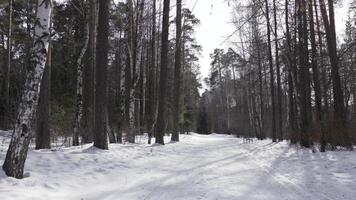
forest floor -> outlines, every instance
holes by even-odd
[[[150,145],[145,144],[143,138],[138,139],[141,144],[111,144],[108,151],[99,150],[88,145],[78,147],[62,148],[51,150],[30,150],[26,164],[25,171],[27,177],[22,180],[6,177],[4,172],[0,169],[0,200],[30,199],[39,200],[70,199],[77,200],[98,199],[127,200],[131,199],[140,200],[195,200],[199,199],[224,200],[338,200],[350,200],[356,198],[356,152],[348,152],[344,151],[321,153],[290,146],[287,142],[273,143],[269,140],[244,144],[242,139],[224,135],[181,135],[181,143],[168,143],[164,146]],[[0,137],[0,164],[4,160],[8,141],[7,137]]]

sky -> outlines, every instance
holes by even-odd
[[[192,8],[194,7],[193,13],[201,20],[201,25],[197,27],[196,34],[197,40],[199,44],[203,47],[202,55],[200,59],[201,71],[201,76],[202,80],[209,75],[210,64],[211,62],[210,57],[210,53],[212,53],[215,48],[221,48],[226,49],[232,45],[230,40],[236,40],[236,37],[229,40],[222,44],[226,40],[228,36],[232,34],[236,29],[232,23],[230,23],[232,20],[232,11],[233,7],[229,7],[228,3],[224,0],[184,0],[186,8]],[[347,13],[348,7],[350,0],[342,0],[339,4],[335,5],[335,9],[336,27],[338,34],[338,39],[341,40],[345,29],[345,23],[347,19]],[[203,89],[207,88],[205,85]],[[195,8],[194,6],[195,2],[196,3]]]
[[[187,8],[193,9],[194,7],[193,13],[197,18],[201,20],[201,24],[196,29],[196,36],[198,44],[203,47],[203,51],[200,59],[201,75],[202,79],[208,76],[211,62],[210,55],[215,48],[226,48],[229,46],[229,42],[225,42],[224,44],[221,44],[230,34],[234,32],[235,28],[231,23],[232,15],[231,17],[232,9],[224,0],[184,0],[185,4],[183,5]]]

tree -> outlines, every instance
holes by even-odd
[[[88,32],[89,36],[88,47],[86,53],[86,59],[84,63],[83,76],[83,112],[81,128],[82,128],[82,143],[91,143],[93,140],[93,135],[94,113],[94,78],[95,80],[94,73],[95,66],[96,60],[95,62],[96,45],[97,17],[97,0],[88,0],[89,7],[87,13],[89,19],[87,23],[89,24],[89,28]]]
[[[270,77],[271,96],[272,112],[272,136],[273,142],[276,142],[277,138],[276,131],[276,126],[275,115],[276,117],[275,110],[275,96],[274,77],[273,60],[272,56],[271,37],[270,23],[269,10],[268,0],[265,0],[266,15],[267,27],[267,33],[268,41],[267,39],[268,45],[268,55],[269,59]]]
[[[156,139],[156,143],[164,145],[165,120],[165,106],[167,82],[167,76],[168,54],[168,47],[169,25],[169,18],[170,0],[164,0],[163,13],[162,27],[161,46],[161,52],[160,75],[159,87],[158,104],[158,109],[157,124],[156,135],[155,133]]]
[[[324,0],[319,0],[320,8],[325,29],[326,33],[328,52],[330,60],[331,66],[331,73],[333,88],[334,110],[334,122],[337,134],[340,132],[343,134],[341,141],[335,141],[341,139],[334,138],[334,145],[341,144],[349,149],[353,149],[352,143],[350,142],[350,138],[347,132],[346,121],[346,112],[344,102],[344,97],[342,89],[339,71],[336,41],[335,21],[334,14],[334,0],[328,0],[329,16],[328,16]]]
[[[99,13],[97,41],[96,58],[96,82],[95,89],[96,87],[95,96],[95,108],[94,141],[94,146],[101,149],[108,149],[107,136],[107,99],[107,79],[106,81],[107,73],[108,58],[108,54],[109,22],[109,8],[110,0],[101,0],[99,3]]]
[[[280,68],[279,56],[278,43],[278,32],[277,17],[277,13],[276,0],[273,0],[274,20],[274,24],[275,48],[275,57],[276,70],[277,82],[277,86],[278,114],[278,138],[279,140],[283,140],[283,132],[282,127],[283,129],[283,124],[282,117],[283,119],[282,112],[282,91],[281,87]]]
[[[28,150],[28,147],[32,136],[31,123],[37,106],[40,87],[39,87],[43,74],[47,58],[50,34],[50,27],[52,7],[52,0],[39,0],[37,7],[37,21],[34,34],[34,46],[32,50],[31,63],[27,73],[25,86],[20,107],[18,113],[17,121],[6,156],[3,166],[6,175],[17,178],[23,178],[23,172]]]
[[[44,72],[40,87],[40,92],[38,106],[37,110],[36,127],[36,149],[49,149],[51,148],[50,139],[50,128],[49,123],[50,113],[50,109],[51,87],[51,52],[51,41],[49,41],[49,45],[48,54],[47,64],[44,70]]]
[[[173,112],[173,131],[171,139],[173,141],[179,141],[179,127],[180,107],[181,85],[180,87],[181,81],[181,56],[182,44],[181,46],[182,41],[181,36],[182,38],[182,4],[181,0],[177,0],[177,6],[176,27],[176,39],[175,56],[175,60],[174,81],[174,89],[175,93],[173,101],[174,105]]]
[[[152,17],[151,21],[152,25],[150,52],[151,50],[150,60],[147,77],[146,86],[146,102],[145,106],[146,110],[146,117],[145,115],[147,129],[149,137],[148,141],[149,145],[151,142],[151,138],[154,131],[154,127],[155,111],[155,86],[156,72],[155,74],[156,68],[156,0],[153,0],[152,9]]]

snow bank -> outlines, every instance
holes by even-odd
[[[109,146],[109,150],[99,150],[90,145],[52,150],[30,150],[25,169],[27,178],[20,180],[9,178],[0,169],[0,200],[7,200],[27,199],[42,200],[71,199],[75,200],[100,199],[135,199],[139,200],[150,199],[174,200],[178,199],[187,200],[194,199],[253,200],[257,199],[278,200],[286,199],[293,200],[334,200],[338,199],[349,200],[356,198],[356,156],[354,152],[341,152],[313,153],[307,149],[299,149],[289,146],[287,142],[273,143],[269,140],[263,141],[256,141],[251,144],[244,144],[242,140],[231,136],[221,135],[193,135],[182,135],[180,143],[169,143],[169,138],[165,138],[168,143],[164,146],[154,146],[143,144],[144,138],[140,139],[141,144],[113,144]],[[6,142],[3,142],[0,148],[0,163],[2,163],[6,154]],[[0,132],[0,141],[6,141],[4,132]]]

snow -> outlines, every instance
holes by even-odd
[[[212,200],[232,200],[237,199],[246,200],[301,200],[310,199],[317,200],[356,199],[356,153],[344,151],[321,153],[314,153],[309,149],[301,149],[294,146],[289,146],[288,142],[273,143],[269,140],[244,144],[242,139],[230,136],[213,134],[208,136],[192,134],[190,135],[181,135],[181,142],[175,143],[168,143],[164,146],[144,144],[146,138],[138,138],[139,144],[111,144],[108,150],[100,150],[88,145],[78,147],[60,148],[49,150],[30,150],[25,168],[26,178],[20,180],[6,177],[0,169],[0,200],[7,200],[29,199],[42,200],[70,199],[77,200],[105,199],[172,200],[180,199],[187,200],[207,199]],[[3,137],[4,132],[0,133],[0,163],[3,163],[6,152],[8,137]],[[165,141],[169,142],[168,136]]]

